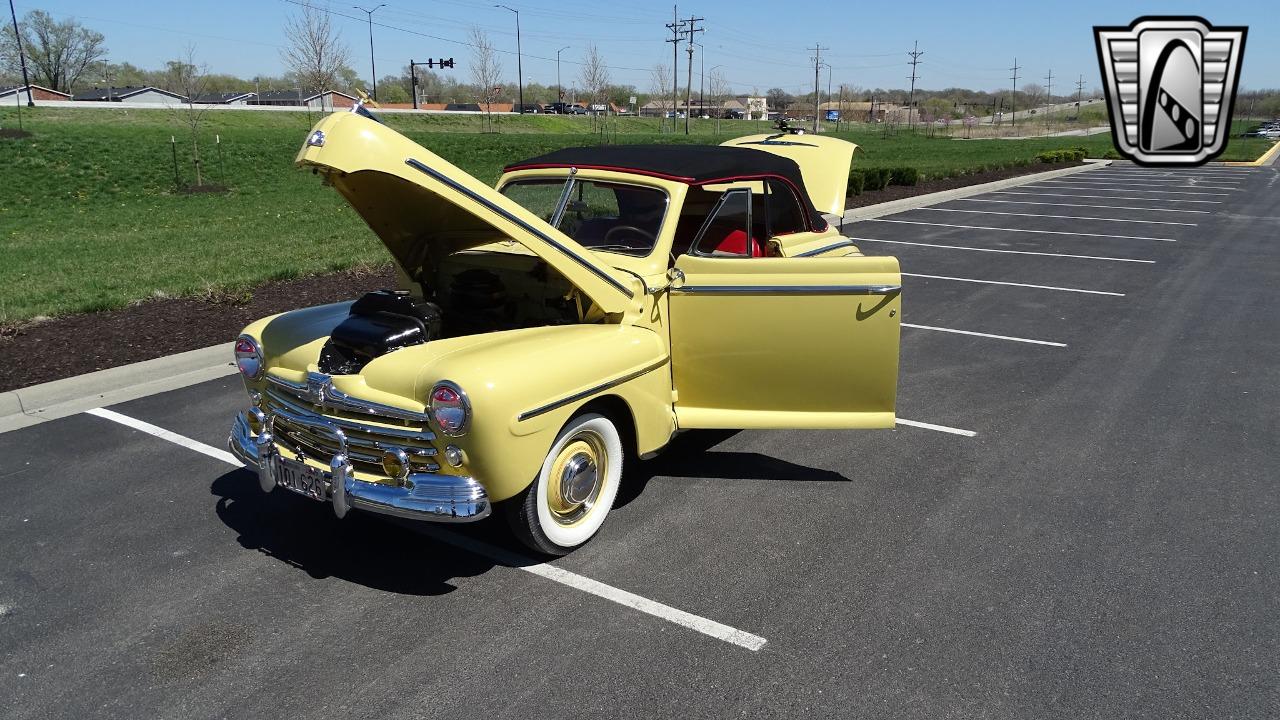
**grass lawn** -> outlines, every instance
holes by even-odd
[[[185,183],[191,181],[191,154],[179,111],[40,108],[23,111],[23,124],[33,137],[0,142],[0,326],[40,316],[114,308],[148,297],[233,292],[270,280],[388,261],[380,243],[337,195],[291,163],[311,124],[306,113],[213,111],[206,114],[202,142],[206,179],[230,186],[229,194],[182,194],[175,192],[172,137],[176,137],[179,169]],[[482,116],[387,114],[387,123],[486,182],[495,182],[504,164],[565,146],[601,143],[589,118],[550,116],[503,117],[498,123],[501,133],[484,133]],[[861,167],[917,166],[927,177],[1025,162],[1044,149],[1083,146],[1099,156],[1109,147],[1109,137],[954,141],[901,133],[885,139],[876,127],[839,133],[864,148],[854,163]],[[610,124],[617,142],[711,142],[769,129],[765,122],[722,121],[717,136],[714,121],[693,121],[694,135],[657,133],[657,119],[624,118]],[[0,109],[0,128],[17,127],[15,108]],[[1256,158],[1268,144],[1262,141],[1239,151]]]

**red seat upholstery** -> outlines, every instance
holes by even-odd
[[[744,230],[733,230],[713,249],[717,252],[736,255],[744,255],[748,237]],[[764,251],[760,242],[755,238],[751,238],[751,257],[764,257]]]

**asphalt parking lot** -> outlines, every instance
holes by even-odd
[[[635,467],[601,536],[569,556],[544,565],[524,557],[491,525],[428,531],[359,514],[337,522],[327,507],[280,491],[264,496],[252,475],[221,456],[231,416],[245,402],[238,378],[228,378],[113,406],[119,417],[83,414],[0,435],[4,500],[0,508],[0,690],[10,717],[718,717],[1263,718],[1280,716],[1280,532],[1277,528],[1280,412],[1280,174],[1274,168],[1151,170],[1119,165],[843,226],[867,254],[897,254],[905,274],[899,417],[921,424],[876,432],[750,432],[683,435],[667,453]]]

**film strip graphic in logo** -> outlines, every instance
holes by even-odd
[[[1155,165],[1200,164],[1222,153],[1228,135],[1233,102],[1247,28],[1213,28],[1201,18],[1141,18],[1127,28],[1095,27],[1099,59],[1106,91],[1114,139],[1118,152],[1136,162]]]

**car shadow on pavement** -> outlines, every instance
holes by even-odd
[[[396,523],[355,511],[342,520],[335,517],[329,504],[315,502],[280,488],[263,494],[254,473],[241,469],[221,475],[210,485],[211,493],[217,497],[216,514],[220,520],[238,534],[237,541],[245,548],[259,552],[301,570],[317,580],[335,578],[378,590],[407,595],[441,595],[456,589],[448,582],[451,578],[476,576],[493,568],[493,562],[479,556],[457,550]]]
[[[825,482],[850,482],[849,478],[835,472],[801,465],[758,453],[712,449],[740,432],[736,430],[689,431],[674,439],[660,455],[647,461],[633,459],[629,462],[614,507],[622,507],[638,497],[651,479],[658,476],[696,479],[724,479],[750,481]]]

